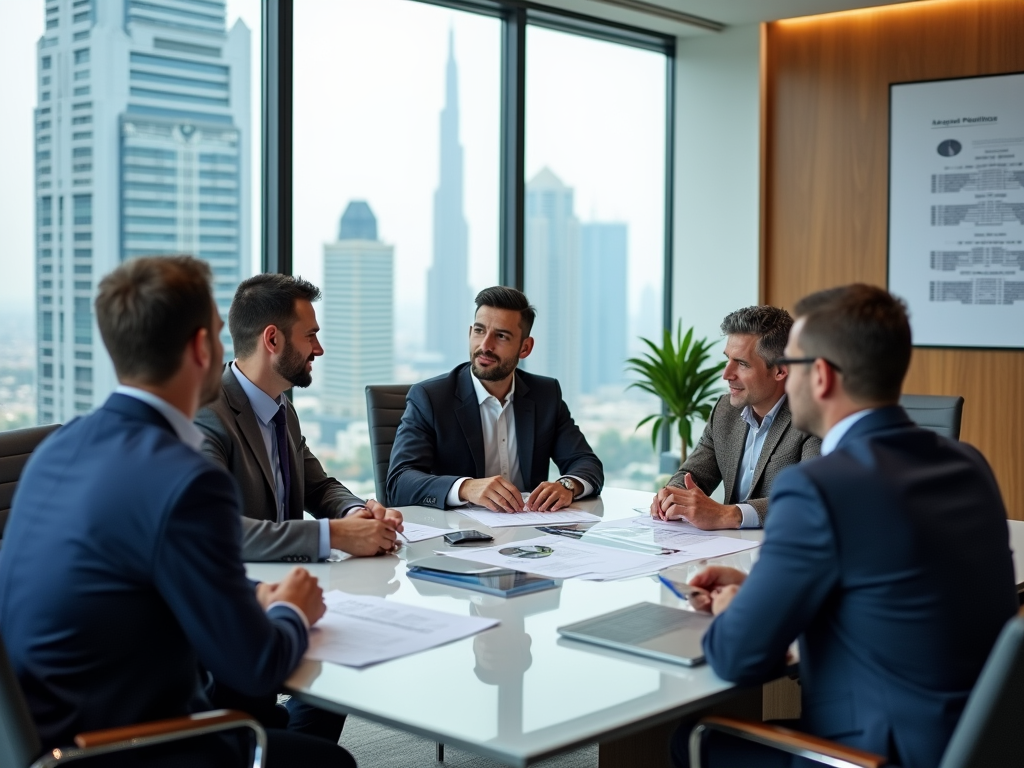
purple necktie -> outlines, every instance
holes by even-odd
[[[290,519],[289,512],[291,477],[287,435],[285,406],[283,404],[273,418],[275,429],[280,468],[284,489],[284,500],[281,512],[278,517],[278,523]]]

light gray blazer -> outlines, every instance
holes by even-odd
[[[240,488],[242,499],[242,555],[244,561],[271,561],[314,562],[318,559],[320,523],[303,519],[303,508],[317,518],[342,517],[346,509],[365,503],[337,480],[326,475],[318,459],[312,454],[302,434],[297,415],[291,403],[287,404],[288,447],[292,482],[287,512],[289,519],[281,524],[276,522],[276,491],[270,462],[258,423],[247,396],[231,370],[226,365],[219,398],[199,411],[194,422],[206,434],[202,452],[231,474]]]
[[[768,499],[773,481],[783,468],[820,455],[821,439],[799,431],[793,426],[787,400],[780,408],[768,432],[755,468],[755,472],[748,499],[739,499],[737,478],[749,427],[741,416],[742,410],[731,406],[727,393],[716,403],[705,429],[697,445],[667,484],[684,488],[684,476],[688,471],[700,489],[710,495],[720,482],[724,483],[725,504],[748,503],[755,509],[763,527],[768,507]]]

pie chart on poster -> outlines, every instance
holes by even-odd
[[[940,155],[947,157],[952,157],[960,153],[962,147],[961,143],[953,139],[948,139],[941,142],[938,146],[937,150]]]

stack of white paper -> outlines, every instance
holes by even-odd
[[[490,528],[525,526],[539,526],[572,523],[580,523],[596,522],[602,519],[588,512],[580,510],[561,510],[554,512],[527,512],[511,513],[495,512],[482,508],[473,506],[460,508],[457,511]]]
[[[479,617],[461,616],[403,604],[377,597],[348,594],[334,589],[324,596],[328,611],[311,630],[306,658],[356,667],[361,667],[418,652],[475,634],[498,624],[498,620]]]
[[[450,529],[446,529],[404,521],[403,524],[403,535],[405,540],[411,543],[425,540],[441,536],[451,532]]]

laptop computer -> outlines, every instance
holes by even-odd
[[[562,636],[672,663],[693,666],[703,663],[702,637],[714,618],[710,615],[644,602],[590,619],[561,627],[557,630]]]

